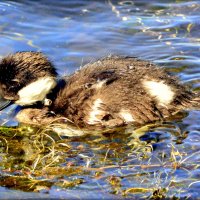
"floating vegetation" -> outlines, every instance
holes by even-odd
[[[192,188],[199,184],[198,179],[190,175],[190,170],[198,170],[200,159],[195,163],[190,162],[200,153],[194,146],[193,152],[189,156],[182,147],[177,148],[173,143],[165,144],[162,141],[162,136],[161,132],[166,132],[165,135],[169,132],[173,134],[177,141],[187,139],[187,134],[183,137],[180,127],[173,123],[152,124],[136,129],[130,126],[123,129],[112,130],[112,132],[98,133],[92,132],[82,136],[68,137],[59,135],[48,127],[39,128],[22,125],[18,127],[0,127],[0,157],[1,161],[0,166],[0,185],[8,188],[31,192],[49,193],[54,188],[59,188],[63,190],[67,190],[91,186],[98,190],[106,192],[110,194],[128,198],[133,197],[157,199],[161,199],[167,197],[177,197],[176,190],[179,190],[179,196],[185,192],[185,188]],[[188,180],[178,177],[179,172],[185,174]],[[165,150],[155,151],[161,145]],[[168,135],[170,141],[172,136]]]

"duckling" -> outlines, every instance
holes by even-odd
[[[45,124],[57,117],[66,117],[76,125],[80,127],[97,128],[123,126],[130,123],[143,124],[164,119],[173,115],[181,110],[200,108],[200,95],[190,90],[189,87],[183,84],[175,77],[168,74],[164,69],[149,62],[133,57],[109,56],[92,63],[87,64],[71,75],[59,78],[53,65],[42,53],[34,52],[19,52],[3,58],[0,63],[0,95],[7,101],[1,107],[3,108],[12,103],[25,107],[17,115],[18,122]]]

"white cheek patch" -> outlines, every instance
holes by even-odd
[[[48,93],[49,93],[51,89],[52,89],[56,86],[56,82],[55,78],[51,77],[42,77],[44,78],[40,78],[36,81],[32,83],[31,83],[25,87],[20,90],[19,91],[18,93],[19,97],[19,101],[18,99],[15,103],[22,106],[29,105],[31,105],[37,102],[38,101],[43,101]]]
[[[127,123],[134,122],[135,120],[133,118],[132,114],[129,112],[125,110],[121,110],[119,114],[122,119]]]
[[[93,125],[98,123],[102,120],[98,118],[99,115],[103,115],[105,112],[101,110],[101,104],[103,103],[101,99],[96,99],[93,104],[91,112],[89,113],[89,117],[87,123],[91,125]]]
[[[171,87],[163,82],[164,81],[152,81],[147,80],[143,81],[143,84],[148,93],[153,97],[155,97],[159,104],[163,106],[166,106],[170,104],[174,98],[175,94]]]

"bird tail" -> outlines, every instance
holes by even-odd
[[[191,101],[190,104],[191,102],[191,108],[196,110],[200,110],[200,92],[198,93],[196,93],[194,97]]]

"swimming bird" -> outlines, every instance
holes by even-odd
[[[98,128],[123,126],[130,123],[143,124],[159,120],[163,120],[168,117],[175,114],[181,110],[196,109],[200,109],[200,95],[192,91],[188,86],[183,84],[175,77],[168,74],[165,69],[149,62],[133,57],[113,56],[109,56],[87,64],[71,75],[63,77],[58,77],[55,67],[41,52],[19,52],[5,57],[0,61],[0,95],[6,101],[1,105],[2,109],[13,103],[20,105],[23,109],[16,115],[19,122],[43,124],[49,123],[49,121],[57,117],[66,117],[79,127]]]

